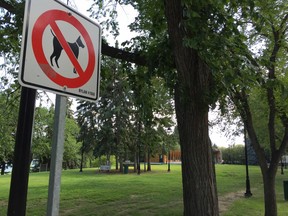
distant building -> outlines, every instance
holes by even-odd
[[[181,162],[181,150],[179,149],[175,150],[171,150],[170,153],[170,162],[177,162],[177,163]],[[151,158],[150,161],[150,162],[159,163],[167,163],[168,161],[168,153],[164,154],[164,153]],[[223,159],[222,158],[222,154],[221,150],[213,148],[213,160],[215,164],[217,164],[222,163]]]

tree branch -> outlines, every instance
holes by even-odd
[[[15,12],[15,8],[12,4],[5,2],[7,1],[1,0],[0,1],[0,7],[5,9],[11,13],[14,13]]]
[[[261,146],[257,137],[257,135],[253,125],[252,115],[249,104],[248,100],[248,96],[246,93],[245,88],[244,88],[240,90],[235,89],[231,89],[232,95],[230,95],[230,97],[237,108],[239,112],[243,122],[246,128],[250,138],[252,142],[251,143],[253,146],[257,155],[259,162],[263,168],[268,169],[267,162],[266,164],[265,152],[263,148]]]
[[[286,14],[285,15],[280,25],[280,29],[283,29],[286,25],[288,18],[288,13]],[[285,34],[285,29],[283,33]]]
[[[109,46],[103,39],[102,41],[102,46],[101,53],[104,55],[114,58],[119,59],[133,63],[134,63],[141,66],[147,66],[147,61],[145,57],[139,53],[133,53],[123,50],[113,47]]]

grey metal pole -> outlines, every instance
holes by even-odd
[[[53,138],[52,143],[51,160],[50,169],[49,186],[48,195],[47,212],[47,216],[58,216],[59,214],[60,193],[61,181],[62,166],[64,147],[64,140],[65,122],[66,112],[67,98],[63,96],[56,95],[56,100],[54,120]]]

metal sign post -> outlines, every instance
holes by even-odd
[[[49,188],[48,193],[47,216],[58,216],[59,212],[60,192],[61,180],[62,166],[64,147],[64,140],[65,122],[66,112],[67,98],[64,96],[56,95],[56,101],[54,119],[53,137],[52,148],[51,158],[50,171]]]

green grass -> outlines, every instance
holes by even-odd
[[[221,215],[226,216],[264,216],[264,199],[263,184],[262,177],[260,173],[260,168],[256,166],[249,166],[249,172],[251,187],[252,197],[248,198],[241,197],[235,201],[230,205],[229,210]],[[281,175],[279,170],[276,177],[276,194],[277,198],[278,216],[288,216],[288,207],[287,205],[288,201],[284,201],[283,181],[288,180],[287,176],[288,170],[284,170],[284,175]],[[223,185],[218,181],[218,186],[220,189]],[[242,182],[244,189],[245,193],[245,181]],[[242,172],[245,172],[245,166],[242,167]],[[236,169],[239,170],[239,168]]]
[[[67,170],[62,172],[60,216],[69,216],[120,215],[138,216],[145,215],[157,215],[165,216],[182,215],[183,210],[182,197],[181,168],[180,165],[171,165],[171,172],[167,173],[167,165],[152,165],[152,172],[143,172],[139,175],[132,173],[126,175],[122,174],[100,174],[97,169],[84,169],[83,174],[76,170]],[[221,214],[225,216],[242,215],[248,216],[263,215],[263,185],[259,167],[249,166],[252,196],[248,199],[243,197],[245,190],[245,166],[223,165],[216,165],[218,193],[220,199],[225,198],[224,201],[227,206],[226,211]],[[27,216],[40,216],[45,215],[47,203],[49,172],[30,173],[27,206]],[[6,215],[7,210],[10,182],[10,175],[0,176],[0,215]],[[276,183],[278,203],[278,216],[288,215],[288,207],[283,198],[283,180],[287,179],[287,174],[283,175],[278,174]],[[238,198],[229,199],[229,197],[234,194],[238,193]]]

